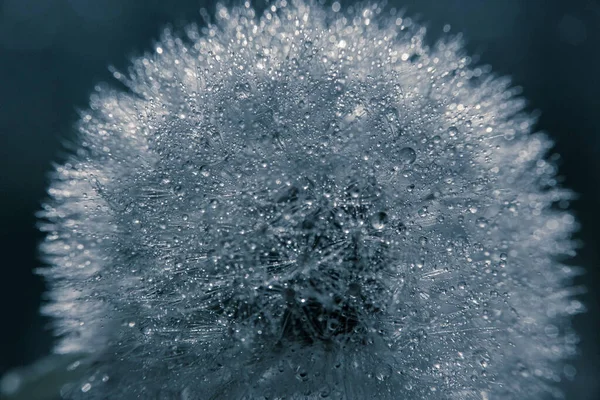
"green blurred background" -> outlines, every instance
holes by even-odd
[[[34,215],[44,198],[52,161],[61,160],[64,155],[63,143],[74,135],[73,126],[77,119],[76,109],[86,107],[89,95],[98,82],[113,82],[106,66],[113,65],[124,71],[131,57],[148,50],[166,23],[179,27],[191,22],[201,22],[200,7],[214,10],[214,3],[194,0],[0,0],[0,243],[2,256],[0,266],[0,376],[9,369],[30,363],[48,353],[53,342],[48,320],[39,315],[38,308],[43,300],[44,282],[31,272],[41,265],[36,248],[42,236],[36,229]],[[589,311],[575,319],[575,326],[581,337],[581,357],[573,362],[578,372],[574,381],[562,383],[568,399],[585,400],[600,399],[600,260],[599,256],[600,182],[600,2],[595,0],[390,0],[390,6],[406,9],[409,16],[416,17],[430,28],[429,39],[434,40],[449,23],[453,32],[464,32],[470,55],[479,56],[479,63],[491,64],[497,74],[512,76],[516,85],[523,86],[530,110],[541,112],[538,129],[545,131],[556,141],[555,151],[561,154],[560,172],[567,186],[578,192],[581,198],[573,203],[573,209],[583,226],[577,237],[583,244],[578,256],[570,263],[582,266],[587,272],[575,282],[586,285],[589,291],[581,297]]]

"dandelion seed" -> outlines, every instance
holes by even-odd
[[[45,312],[56,320],[57,353],[93,353],[95,360],[84,379],[63,392],[71,399],[163,398],[168,399],[534,399],[560,395],[553,385],[562,378],[576,341],[567,320],[581,308],[568,285],[573,272],[557,260],[574,252],[570,236],[577,225],[571,215],[552,207],[572,194],[556,186],[554,165],[543,158],[552,143],[542,134],[530,134],[532,122],[508,82],[471,65],[457,37],[446,37],[430,49],[424,42],[425,29],[405,17],[385,17],[379,5],[344,10],[337,1],[328,10],[312,3],[277,1],[258,19],[251,7],[217,10],[216,23],[200,30],[190,26],[184,39],[167,30],[153,53],[134,60],[129,74],[114,73],[130,90],[126,92],[98,88],[81,120],[77,153],[57,169],[49,192],[51,199],[41,212],[47,237],[42,249],[52,267],[42,271],[52,286]]]

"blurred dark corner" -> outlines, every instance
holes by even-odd
[[[2,252],[0,279],[0,375],[10,368],[29,363],[49,352],[52,342],[47,320],[39,315],[38,308],[43,298],[44,282],[31,272],[40,265],[36,248],[42,237],[35,227],[35,214],[44,198],[52,161],[60,160],[65,139],[73,137],[73,126],[77,119],[76,109],[85,107],[95,83],[113,81],[107,68],[109,64],[125,71],[130,57],[148,50],[166,24],[183,25],[187,22],[200,21],[200,7],[214,8],[214,4],[195,0],[0,0],[0,229]],[[515,85],[523,86],[530,110],[541,110],[538,129],[545,131],[556,141],[555,151],[563,157],[559,169],[566,185],[581,195],[572,207],[583,227],[576,237],[584,244],[573,264],[582,266],[587,272],[575,283],[587,285],[588,291],[582,298],[589,312],[576,318],[575,326],[581,337],[581,357],[573,362],[578,372],[574,381],[562,383],[569,399],[600,399],[600,274],[599,270],[600,176],[600,2],[588,0],[389,0],[392,6],[403,9],[429,26],[431,40],[440,35],[444,24],[450,24],[453,32],[464,32],[469,54],[480,55],[480,63],[491,64],[495,73],[513,76]]]

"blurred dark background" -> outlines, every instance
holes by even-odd
[[[42,236],[36,229],[35,214],[44,198],[52,161],[62,160],[63,142],[73,136],[78,110],[87,106],[89,94],[98,82],[113,82],[108,64],[125,71],[131,57],[149,49],[166,24],[182,26],[190,22],[201,22],[200,8],[214,9],[214,4],[199,0],[0,0],[0,358],[0,376],[8,369],[29,363],[49,352],[52,342],[47,320],[37,313],[45,290],[43,281],[31,272],[41,265],[36,248]],[[497,74],[512,76],[515,84],[523,87],[530,109],[542,111],[537,128],[548,133],[557,142],[554,151],[561,154],[560,172],[567,185],[580,195],[572,207],[583,227],[576,237],[584,244],[573,263],[587,271],[575,284],[586,284],[588,292],[580,297],[589,311],[575,319],[575,326],[581,337],[581,356],[572,363],[578,372],[574,381],[563,383],[568,399],[600,399],[600,274],[599,270],[600,174],[600,1],[594,0],[390,0],[390,6],[407,9],[407,14],[428,25],[432,41],[440,34],[445,23],[452,26],[451,32],[463,32],[470,55],[479,55],[481,63],[491,64]]]

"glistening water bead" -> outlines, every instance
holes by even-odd
[[[184,39],[166,30],[152,53],[135,60],[128,74],[113,72],[130,90],[98,89],[81,119],[75,154],[57,168],[42,215],[47,238],[41,249],[52,267],[43,270],[51,288],[45,312],[55,319],[58,353],[91,353],[94,360],[83,380],[63,389],[66,399],[539,399],[560,395],[555,384],[573,372],[564,362],[575,353],[576,338],[569,328],[569,317],[581,308],[568,284],[573,272],[558,259],[573,254],[574,217],[561,208],[572,194],[557,186],[555,165],[544,157],[552,142],[541,133],[530,133],[533,121],[507,80],[491,76],[486,68],[471,66],[458,37],[444,37],[431,49],[424,42],[425,29],[403,16],[376,5],[346,9],[279,0],[258,19],[250,5],[232,9],[217,6],[217,22],[199,30],[190,26]]]

